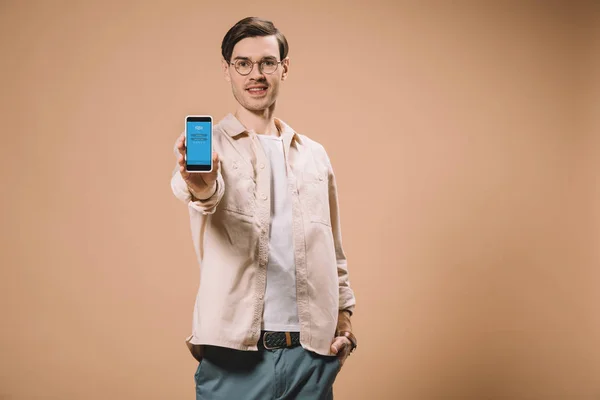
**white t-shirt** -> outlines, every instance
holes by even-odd
[[[273,331],[300,331],[297,308],[296,295],[296,285],[294,253],[292,230],[292,200],[288,191],[288,184],[286,163],[282,138],[270,135],[257,135],[266,155],[270,159],[271,173],[271,219],[265,300],[263,315],[262,329]]]

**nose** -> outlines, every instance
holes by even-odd
[[[251,78],[260,78],[260,77],[264,78],[264,75],[260,68],[260,62],[255,62],[253,65],[253,66],[252,70],[248,76]]]

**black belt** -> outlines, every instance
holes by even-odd
[[[299,332],[284,332],[266,331],[262,331],[257,347],[269,350],[281,348],[287,348],[294,347],[300,345],[300,336]]]

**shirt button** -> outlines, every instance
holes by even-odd
[[[263,193],[261,197],[262,197],[263,200],[267,200],[268,196],[267,195]]]
[[[261,294],[259,297],[260,300],[263,300],[264,299],[264,295]]]
[[[323,180],[323,176],[319,175],[318,178],[321,182]]]
[[[266,166],[262,163],[259,165],[260,169],[264,169],[265,167]]]

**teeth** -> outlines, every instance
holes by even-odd
[[[264,88],[251,88],[247,90],[251,91],[261,91],[266,89]]]

